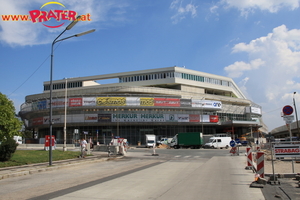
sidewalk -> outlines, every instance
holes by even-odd
[[[91,151],[92,156],[88,156],[85,158],[80,158],[64,160],[57,161],[53,161],[51,166],[49,166],[49,162],[18,166],[8,167],[4,168],[0,168],[0,180],[3,179],[14,177],[22,176],[47,171],[51,171],[67,167],[75,166],[81,164],[86,163],[97,162],[101,162],[113,159],[121,158],[123,156],[115,155],[111,155],[109,158],[107,152],[95,151]],[[79,149],[73,149],[70,151],[79,151]]]

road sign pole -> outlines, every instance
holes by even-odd
[[[290,136],[290,142],[292,145],[292,134],[290,124],[285,124],[287,125]],[[292,173],[294,173],[294,161],[292,158]]]

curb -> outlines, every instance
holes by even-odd
[[[274,173],[275,177],[280,178],[295,178],[297,174],[298,173],[285,173],[281,174],[277,173]],[[269,177],[273,177],[273,174],[265,174],[265,176]]]

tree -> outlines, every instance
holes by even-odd
[[[15,135],[19,135],[22,126],[22,122],[16,117],[15,112],[15,108],[13,105],[12,101],[8,100],[6,96],[1,93],[0,94],[0,143],[1,141],[0,148],[0,161],[9,161],[16,149],[18,144],[14,141],[13,136]]]
[[[12,101],[7,98],[5,94],[0,93],[0,141],[4,141],[8,139],[9,138],[13,138],[14,135],[20,135],[20,131],[22,126],[22,122],[15,116],[15,108]]]

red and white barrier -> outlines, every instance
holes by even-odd
[[[256,146],[256,151],[260,151],[260,146]]]
[[[257,175],[258,173],[260,177],[263,178],[264,178],[264,153],[262,152],[257,152]]]
[[[245,169],[253,169],[253,164],[252,155],[252,151],[250,147],[248,147],[246,148],[247,154],[247,165]]]
[[[231,155],[236,155],[237,151],[237,148],[236,147],[232,147],[230,151]]]

